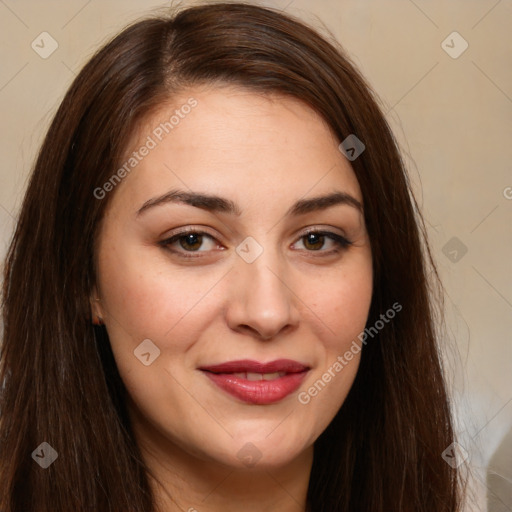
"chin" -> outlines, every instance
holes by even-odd
[[[230,448],[228,452],[223,454],[224,463],[239,469],[273,469],[285,466],[304,454],[308,449],[310,445],[304,443],[304,439],[290,437],[289,433],[283,432],[283,435],[273,437],[273,433],[269,436],[260,434],[257,436],[240,436],[230,442]]]

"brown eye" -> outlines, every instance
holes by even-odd
[[[301,236],[299,240],[302,242],[307,252],[318,252],[322,255],[327,255],[339,252],[348,247],[353,243],[342,236],[332,232],[326,231],[309,231]],[[330,247],[325,248],[326,242],[330,242]]]
[[[305,247],[309,249],[316,250],[321,249],[325,241],[325,236],[321,234],[317,233],[309,233],[303,237],[306,241],[304,245],[305,245]]]
[[[183,249],[188,250],[196,251],[200,248],[202,244],[203,238],[202,234],[196,233],[187,233],[189,234],[179,236],[178,241],[179,239],[180,245]]]
[[[183,257],[192,257],[192,255],[187,253],[198,253],[197,256],[204,256],[203,253],[207,253],[216,248],[219,248],[219,244],[217,243],[215,238],[207,233],[195,230],[188,230],[176,234],[171,237],[160,242],[159,243],[163,248]]]

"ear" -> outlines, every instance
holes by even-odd
[[[92,323],[95,325],[102,325],[104,316],[102,308],[101,303],[96,287],[93,287],[89,299],[91,307],[91,313]]]

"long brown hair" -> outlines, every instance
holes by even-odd
[[[334,420],[316,442],[307,503],[311,511],[454,512],[460,508],[459,475],[440,455],[454,439],[449,406],[436,339],[436,326],[441,317],[439,281],[425,235],[425,230],[397,145],[372,90],[339,46],[300,22],[273,9],[230,3],[194,6],[167,16],[157,16],[132,24],[97,52],[74,80],[54,118],[36,160],[5,265],[3,291],[4,336],[1,350],[0,447],[1,512],[155,511],[148,473],[132,433],[125,406],[126,391],[118,373],[105,329],[91,324],[89,294],[95,282],[94,257],[99,224],[112,193],[100,201],[93,194],[119,166],[131,136],[146,117],[178,91],[198,83],[230,83],[258,92],[278,93],[298,98],[318,111],[341,141],[353,133],[367,146],[363,153],[351,163],[360,185],[365,206],[365,218],[373,253],[374,289],[368,322],[372,326],[395,301],[404,309],[364,347],[358,374],[349,395]],[[58,454],[58,460],[43,471],[30,456],[41,442],[48,442]]]

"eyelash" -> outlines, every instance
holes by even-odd
[[[322,253],[319,255],[315,255],[315,257],[323,257],[335,254],[347,249],[353,242],[338,234],[330,231],[310,229],[303,233],[297,240],[301,240],[311,234],[314,234],[318,236],[324,236],[336,242],[337,248],[327,251],[318,250],[318,251],[306,249],[306,252],[316,253],[317,252]],[[173,250],[169,246],[183,238],[189,234],[205,235],[213,240],[216,240],[213,236],[206,232],[192,228],[187,228],[172,236],[158,243],[165,249],[181,257],[190,259],[203,257],[200,254],[208,251],[185,251],[185,252]]]

